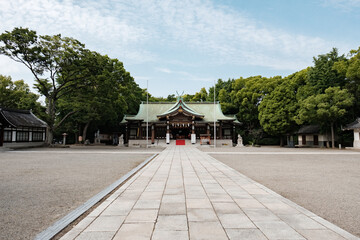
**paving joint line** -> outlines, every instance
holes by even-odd
[[[194,166],[190,160],[187,153],[185,151],[185,153],[189,159],[191,165],[194,170],[195,173],[198,178],[201,185],[204,190],[205,193],[210,203],[218,221],[218,222],[221,226],[224,232],[228,239],[230,239],[230,238],[227,233],[221,221],[213,204],[213,203],[210,198],[206,189],[203,184],[203,183],[200,178],[199,175]],[[206,170],[211,177],[215,180],[213,176],[210,173],[197,158],[196,160],[201,167]],[[194,149],[191,149],[193,152],[199,156]],[[189,230],[189,236],[190,234],[190,228]],[[220,183],[219,185],[221,186]],[[205,220],[204,222],[206,222]],[[201,155],[200,156],[201,158]]]

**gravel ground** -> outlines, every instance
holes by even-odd
[[[104,147],[76,147],[69,149],[50,149],[46,148],[17,151],[0,152],[0,239],[33,239],[36,235],[79,206],[142,162],[154,153],[162,149],[144,149]]]
[[[207,148],[199,148],[203,151],[208,152],[215,152],[212,156],[245,175],[260,183],[309,210],[355,235],[360,238],[360,152],[345,150],[311,149],[261,148],[245,147],[247,148],[219,148],[215,149]]]

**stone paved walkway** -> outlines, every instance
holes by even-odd
[[[256,240],[275,239],[324,239],[328,240],[343,239],[359,239],[354,236],[252,180],[195,148],[191,146],[170,146],[107,199],[63,237],[61,239],[105,239],[151,239],[155,240],[184,239],[252,239]]]

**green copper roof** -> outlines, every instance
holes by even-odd
[[[192,109],[185,103],[181,97],[179,97],[177,102],[169,109],[167,111],[163,113],[158,115],[157,117],[164,117],[177,111],[180,109],[181,109],[191,115],[194,115],[195,117],[202,118],[204,117],[204,115],[197,112]]]
[[[129,121],[147,121],[147,111],[148,113],[148,122],[159,122],[158,116],[163,116],[164,114],[172,112],[175,108],[179,102],[173,103],[152,103],[147,104],[145,103],[141,103],[138,113],[134,116],[125,116],[122,123]],[[238,122],[236,117],[225,116],[222,112],[220,103],[216,103],[214,108],[214,103],[206,102],[192,102],[184,103],[184,101],[182,106],[186,106],[187,110],[192,112],[203,117],[202,121],[207,122],[214,122],[214,110],[215,112],[215,117],[216,121],[231,121]]]

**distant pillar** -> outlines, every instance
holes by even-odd
[[[356,148],[360,148],[360,129],[354,129],[354,138],[353,147]]]
[[[125,132],[124,143],[128,144],[127,143],[129,142],[130,134],[130,127],[128,122],[125,127]]]
[[[167,125],[166,140],[166,144],[169,144],[170,142],[170,134],[169,121],[167,121]]]
[[[152,132],[151,135],[151,143],[154,144],[155,142],[155,128],[154,123],[151,127]]]
[[[16,138],[17,134],[16,135],[17,131],[13,129],[12,130],[12,142],[16,142]]]
[[[195,123],[196,122],[192,121],[192,130],[191,139],[191,143],[194,144],[196,143],[196,139],[195,128]]]
[[[220,120],[219,125],[219,139],[222,139],[222,123]]]
[[[143,133],[142,135],[142,127],[140,122],[139,124],[139,129],[138,127],[139,131],[138,129],[139,133],[139,139],[142,139],[143,135],[142,137]]]

